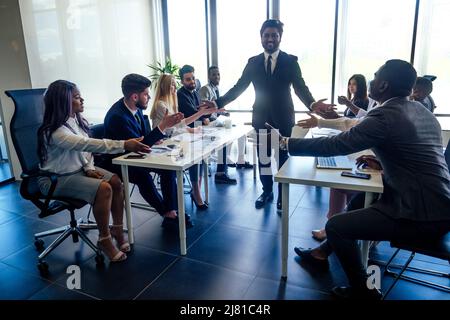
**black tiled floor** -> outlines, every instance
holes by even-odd
[[[139,296],[139,299],[194,299],[213,299],[215,300],[242,299],[245,293],[251,284],[254,277],[251,275],[188,259],[184,258],[179,260],[166,272],[149,288]]]
[[[68,215],[63,213],[44,219],[38,219],[36,207],[20,197],[17,183],[0,186],[0,299],[152,299],[286,299],[290,300],[305,299],[327,300],[331,298],[327,291],[333,286],[346,284],[346,278],[335,255],[330,256],[330,266],[328,270],[322,270],[306,265],[293,252],[293,246],[311,247],[318,244],[311,236],[311,229],[322,227],[326,221],[329,189],[291,185],[290,200],[290,222],[288,272],[287,281],[280,281],[281,271],[281,216],[276,210],[277,187],[275,187],[275,200],[264,209],[256,210],[253,203],[262,191],[258,178],[254,181],[252,170],[231,170],[229,172],[239,180],[238,186],[218,185],[214,184],[214,175],[210,178],[209,209],[205,211],[197,211],[192,205],[189,196],[185,195],[186,209],[194,221],[195,227],[187,230],[188,253],[186,257],[180,257],[178,233],[164,231],[160,226],[162,218],[154,212],[133,208],[136,240],[133,251],[125,262],[114,264],[107,263],[103,268],[96,268],[93,252],[85,245],[67,240],[47,258],[50,268],[50,275],[42,279],[36,268],[37,253],[33,245],[33,234],[68,223]],[[450,295],[438,290],[401,280],[388,299],[450,299]],[[66,290],[67,267],[73,264],[80,265],[82,286],[80,291]],[[412,265],[449,271],[449,262],[417,255]],[[393,250],[388,243],[381,243],[371,253],[372,258],[385,261],[392,255]],[[382,289],[386,289],[393,279],[385,276],[382,281]],[[77,217],[85,217],[90,207],[86,206],[77,213]],[[94,242],[97,237],[97,231],[87,233]],[[143,202],[136,191],[133,195],[133,201]],[[404,261],[408,254],[402,252],[396,260]],[[440,279],[441,283],[448,285],[448,279]]]
[[[49,285],[49,282],[36,276],[31,275],[4,264],[0,262],[0,300],[6,299],[9,300],[20,300],[27,299],[33,295],[33,294]]]

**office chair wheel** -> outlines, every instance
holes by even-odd
[[[97,254],[95,258],[95,259],[97,266],[103,266],[104,264],[104,255],[102,254]]]
[[[37,266],[41,275],[45,275],[48,274],[49,270],[49,266],[47,262],[43,261],[39,261]]]
[[[44,248],[44,241],[42,239],[38,239],[36,240],[35,240],[34,244],[36,248],[39,252],[43,250]]]

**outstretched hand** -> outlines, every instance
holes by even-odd
[[[137,138],[126,140],[124,144],[124,149],[127,151],[136,152],[136,153],[140,152],[145,153],[150,153],[150,147],[147,145],[140,142],[143,140],[143,137],[139,137],[141,138]]]
[[[315,102],[311,105],[311,111],[312,111],[317,114],[326,119],[333,119],[341,117],[337,114],[335,106],[335,104],[328,104],[323,102],[328,99],[322,99]]]
[[[318,118],[311,113],[312,112],[307,112],[310,118],[308,119],[299,120],[297,123],[298,126],[302,128],[308,128],[306,129],[313,128],[314,128],[318,126]]]

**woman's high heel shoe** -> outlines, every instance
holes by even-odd
[[[114,245],[112,241],[111,235],[109,235],[105,237],[99,237],[97,244],[98,249],[106,254],[110,262],[117,262],[124,261],[127,257],[125,253],[121,251],[116,249]],[[110,252],[110,248],[109,248],[104,244],[108,241],[109,241],[111,242],[111,246],[117,250],[115,251],[117,252],[112,253]]]
[[[123,234],[123,224],[119,225],[112,225],[110,228],[110,232],[112,237],[116,240],[117,244],[117,245],[122,252],[127,253],[131,251],[131,247],[129,242],[127,241],[126,240]],[[119,236],[122,235],[122,237]]]
[[[195,199],[192,192],[190,193],[191,201],[194,203],[198,210],[204,210],[208,209],[208,205],[206,203],[200,204],[198,204],[198,203]]]

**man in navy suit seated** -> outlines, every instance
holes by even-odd
[[[166,115],[159,125],[159,126],[152,130],[147,115],[143,115],[143,110],[146,110],[150,100],[149,89],[151,81],[145,77],[137,74],[129,74],[122,79],[122,90],[124,97],[120,98],[109,110],[106,115],[104,120],[105,132],[105,137],[109,139],[122,140],[131,138],[144,137],[142,142],[151,146],[166,136],[163,133],[165,129],[173,126],[180,122],[183,118],[183,114],[179,113],[171,115]],[[130,182],[137,185],[142,196],[164,219],[162,227],[178,227],[176,194],[177,192],[175,174],[173,171],[135,167],[129,167],[129,176]],[[151,171],[160,174],[162,197],[158,192],[154,184],[150,173]],[[120,175],[121,171],[119,166],[112,164],[109,160],[108,169]],[[192,227],[193,226],[189,216],[186,214],[186,227]]]

